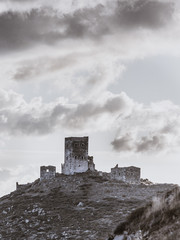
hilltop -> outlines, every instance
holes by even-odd
[[[61,174],[56,174],[55,178],[41,181],[39,179],[32,183],[23,186],[17,190],[5,196],[0,199],[0,239],[17,240],[26,239],[30,240],[37,239],[43,240],[54,239],[58,239],[62,240],[69,239],[74,240],[78,239],[82,240],[86,239],[93,240],[103,240],[108,239],[108,234],[112,233],[118,224],[124,221],[127,216],[137,208],[149,202],[153,196],[161,195],[165,192],[173,189],[175,185],[167,184],[152,184],[154,185],[138,184],[140,185],[126,183],[100,176],[95,172],[87,172],[68,176]]]

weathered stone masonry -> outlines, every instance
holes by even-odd
[[[132,166],[130,167],[118,167],[118,165],[117,165],[113,168],[111,168],[111,172],[107,173],[99,172],[95,170],[95,165],[93,161],[93,157],[92,156],[88,156],[88,137],[86,136],[84,137],[71,137],[65,138],[65,143],[64,164],[61,165],[62,174],[68,175],[72,175],[76,173],[81,173],[89,171],[87,170],[94,172],[94,171],[101,176],[105,176],[107,178],[119,180],[125,182],[132,184],[139,184],[140,182],[140,175],[141,169],[137,167]],[[56,177],[56,167],[54,166],[41,166],[40,169],[40,180],[46,180],[51,179]],[[17,189],[23,188],[23,184],[22,186],[17,183]]]
[[[19,184],[17,181],[16,183],[16,190],[21,190],[25,188],[26,186],[26,184]]]
[[[93,157],[89,157],[88,154],[88,137],[68,137],[70,138],[65,138],[65,155],[64,164],[62,164],[62,173],[67,175],[71,175],[75,173],[79,173],[89,171],[87,170],[95,171],[95,166],[93,162]]]
[[[118,167],[118,165],[117,165],[113,168],[111,168],[111,172],[110,174],[112,179],[120,180],[126,182],[133,184],[139,184],[140,182],[140,173],[141,169],[137,167],[132,166],[128,167]]]
[[[51,179],[51,178],[55,178],[56,172],[56,167],[54,166],[41,166],[40,169],[40,180]]]

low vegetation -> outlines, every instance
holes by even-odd
[[[43,240],[56,239],[64,240],[66,239],[106,240],[113,231],[114,227],[118,225],[119,222],[123,222],[127,216],[139,206],[149,201],[152,197],[158,193],[172,189],[172,185],[163,184],[157,185],[131,185],[117,181],[109,180],[97,175],[88,173],[84,173],[71,176],[58,175],[55,179],[48,181],[44,181],[36,180],[34,183],[26,185],[22,188],[0,199],[0,239],[4,240],[39,239]],[[140,215],[137,211],[133,218],[139,219]],[[124,227],[128,226],[125,223]]]
[[[156,240],[162,239],[167,240],[178,240],[180,235],[180,190],[178,186],[173,189],[169,191],[162,196],[155,197],[151,202],[137,209],[130,214],[126,219],[126,220],[118,225],[114,232],[115,235],[121,235],[124,231],[128,231],[130,233],[137,232],[135,231],[142,230],[145,238],[151,240],[151,239]]]

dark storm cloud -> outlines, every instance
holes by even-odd
[[[6,12],[0,15],[0,47],[1,51],[7,51],[17,49],[21,49],[43,43],[48,44],[56,42],[61,36],[57,32],[57,24],[59,20],[55,13],[51,16],[52,10],[49,9],[45,11],[35,9],[25,13],[20,14],[19,12]]]
[[[145,152],[157,152],[163,150],[167,148],[167,143],[166,139],[167,137],[163,135],[146,136],[141,138],[140,140],[134,139],[129,135],[125,135],[127,136],[122,136],[124,137],[114,139],[112,143],[111,141],[111,145],[112,145],[114,150],[119,152],[124,151]]]
[[[124,98],[124,97],[123,93],[122,95],[113,97],[109,99],[108,99],[102,104],[96,104],[92,102],[90,102],[83,104],[78,105],[77,108],[73,109],[66,117],[64,122],[64,126],[74,129],[78,128],[80,129],[84,127],[89,122],[93,120],[94,121],[100,117],[104,114],[118,114],[125,110],[127,106],[127,104]]]
[[[54,44],[58,41],[65,39],[91,38],[92,40],[96,40],[108,34],[115,34],[120,31],[125,31],[138,28],[147,28],[154,29],[166,25],[171,20],[173,12],[173,6],[171,2],[166,2],[146,0],[138,0],[133,3],[130,1],[117,1],[115,6],[111,9],[110,13],[107,13],[107,6],[100,4],[93,8],[85,8],[80,10],[76,10],[75,12],[66,14],[60,13],[60,9],[54,10],[49,8],[43,9],[32,9],[31,11],[22,13],[11,11],[2,13],[0,16],[0,47],[1,51],[8,51],[17,49],[21,49],[37,45],[38,44]]]
[[[115,139],[114,140],[111,144],[112,144],[114,150],[119,151],[131,151],[132,149],[131,142],[132,140],[130,136],[128,135],[122,137],[121,138]]]
[[[0,47],[1,51],[6,51],[23,48],[41,43],[46,43],[51,42],[51,40],[55,41],[58,37],[55,31],[52,30],[56,28],[57,17],[49,15],[48,16],[46,11],[38,10],[33,10],[22,14],[15,12],[6,12],[0,15]]]
[[[114,18],[116,25],[117,23],[126,28],[144,27],[147,28],[157,28],[164,25],[169,22],[172,16],[174,9],[174,4],[170,2],[165,2],[146,0],[139,0],[134,2],[134,4],[127,4],[127,2],[119,2],[118,7],[116,10]]]
[[[144,137],[140,139],[142,140],[138,143],[137,143],[136,148],[137,150],[135,151],[139,152],[154,151],[159,151],[165,149],[167,146],[166,140],[165,136],[161,135],[157,135],[155,136],[150,137],[152,138]]]

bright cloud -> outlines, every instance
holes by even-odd
[[[24,100],[22,96],[12,91],[1,90],[0,95],[1,100],[0,113],[0,125],[1,133],[12,135],[21,134],[30,135],[34,134],[43,135],[54,131],[59,128],[81,132],[82,131],[104,131],[111,128],[117,131],[117,135],[112,144],[113,148],[118,151],[148,152],[169,150],[177,147],[180,140],[180,107],[169,101],[164,101],[150,104],[149,107],[136,102],[131,99],[123,92],[117,95],[108,92],[94,101],[89,101],[79,104],[67,103],[66,99],[61,98],[49,103],[43,103],[42,98],[37,98],[33,99],[28,103]]]
[[[149,106],[140,105],[140,104],[135,105],[134,109],[129,115],[119,119],[119,127],[117,135],[113,142],[111,143],[113,147],[116,151],[121,151],[144,152],[157,152],[174,150],[178,147],[180,140],[180,106],[176,105],[169,101],[163,101],[161,102],[153,103]]]

